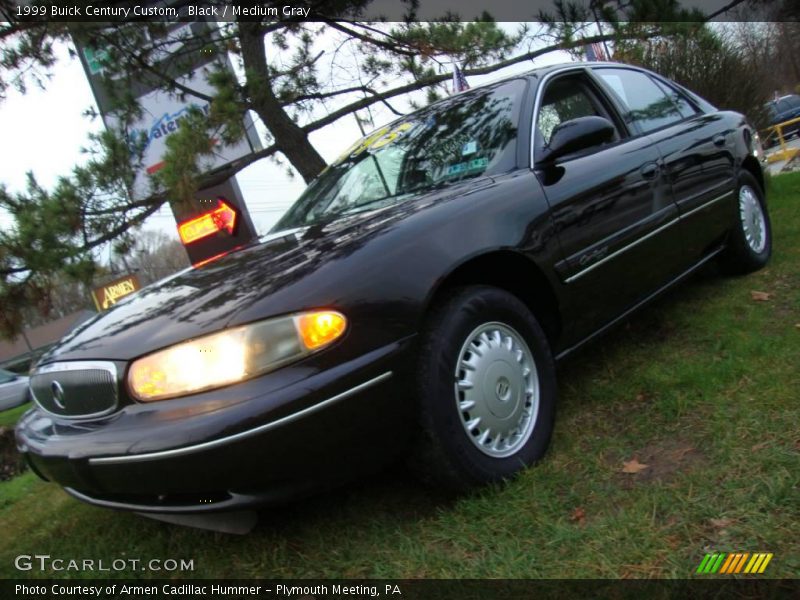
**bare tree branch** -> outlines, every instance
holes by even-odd
[[[389,51],[393,53],[413,57],[419,55],[419,51],[409,47],[402,48],[400,43],[392,43],[376,39],[370,36],[344,26],[342,21],[326,20],[324,22],[333,29],[343,32],[347,35]]]
[[[450,79],[452,75],[450,73],[425,77],[411,83],[371,95],[349,104],[303,127],[304,131],[309,133],[324,127],[353,112],[400,95],[405,94],[438,84]],[[614,40],[619,38],[612,34],[597,35],[567,42],[562,42],[520,55],[488,66],[464,70],[464,76],[473,76],[491,73],[512,65],[539,57],[557,50],[566,50],[591,43]]]

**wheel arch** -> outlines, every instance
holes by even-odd
[[[761,188],[762,193],[766,199],[766,191],[763,171],[757,159],[751,155],[747,155],[742,162],[741,169],[746,172],[750,173],[756,180]]]
[[[457,266],[438,282],[426,301],[424,314],[429,314],[430,309],[453,288],[469,285],[491,285],[505,290],[519,298],[531,311],[536,317],[545,333],[553,349],[561,335],[563,325],[559,301],[550,283],[539,266],[532,260],[517,252],[506,249],[499,249],[480,254],[469,258]],[[526,273],[525,277],[515,277],[514,273]]]

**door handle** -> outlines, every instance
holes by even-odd
[[[724,145],[726,141],[726,138],[724,134],[718,134],[712,138],[714,145],[720,147]]]
[[[642,166],[640,170],[642,176],[646,179],[654,179],[658,175],[659,169],[658,164],[654,162],[650,162]]]

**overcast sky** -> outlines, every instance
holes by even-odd
[[[103,127],[99,118],[93,121],[82,115],[87,108],[94,107],[92,94],[80,62],[68,56],[68,49],[65,45],[58,48],[59,61],[52,71],[52,76],[44,91],[31,85],[25,95],[10,90],[6,100],[0,106],[0,130],[5,143],[0,146],[1,181],[12,191],[21,191],[25,187],[27,171],[32,171],[46,189],[51,188],[59,175],[67,175],[75,164],[85,160],[79,149],[88,145],[88,134]],[[290,179],[284,169],[265,159],[246,168],[236,176],[258,232],[265,234],[305,187],[300,176]],[[348,116],[311,135],[311,141],[327,161],[332,161],[360,135],[355,119]],[[543,65],[568,61],[569,55],[559,52],[485,76],[470,78],[469,85],[474,86]],[[165,207],[146,221],[144,228],[164,231],[177,240],[175,223],[170,210]],[[389,110],[377,104],[371,111],[377,127],[396,118]],[[410,110],[406,99],[393,100],[393,106],[402,111]],[[0,213],[0,227],[8,227],[11,222],[9,216]],[[322,37],[317,44],[321,50],[333,42]],[[510,31],[515,30],[519,24],[508,23],[501,25]]]

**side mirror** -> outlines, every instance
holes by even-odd
[[[587,116],[573,119],[562,123],[555,127],[551,136],[550,141],[537,161],[537,164],[553,163],[557,159],[565,155],[592,147],[610,141],[614,134],[614,126],[608,119],[597,116]]]

